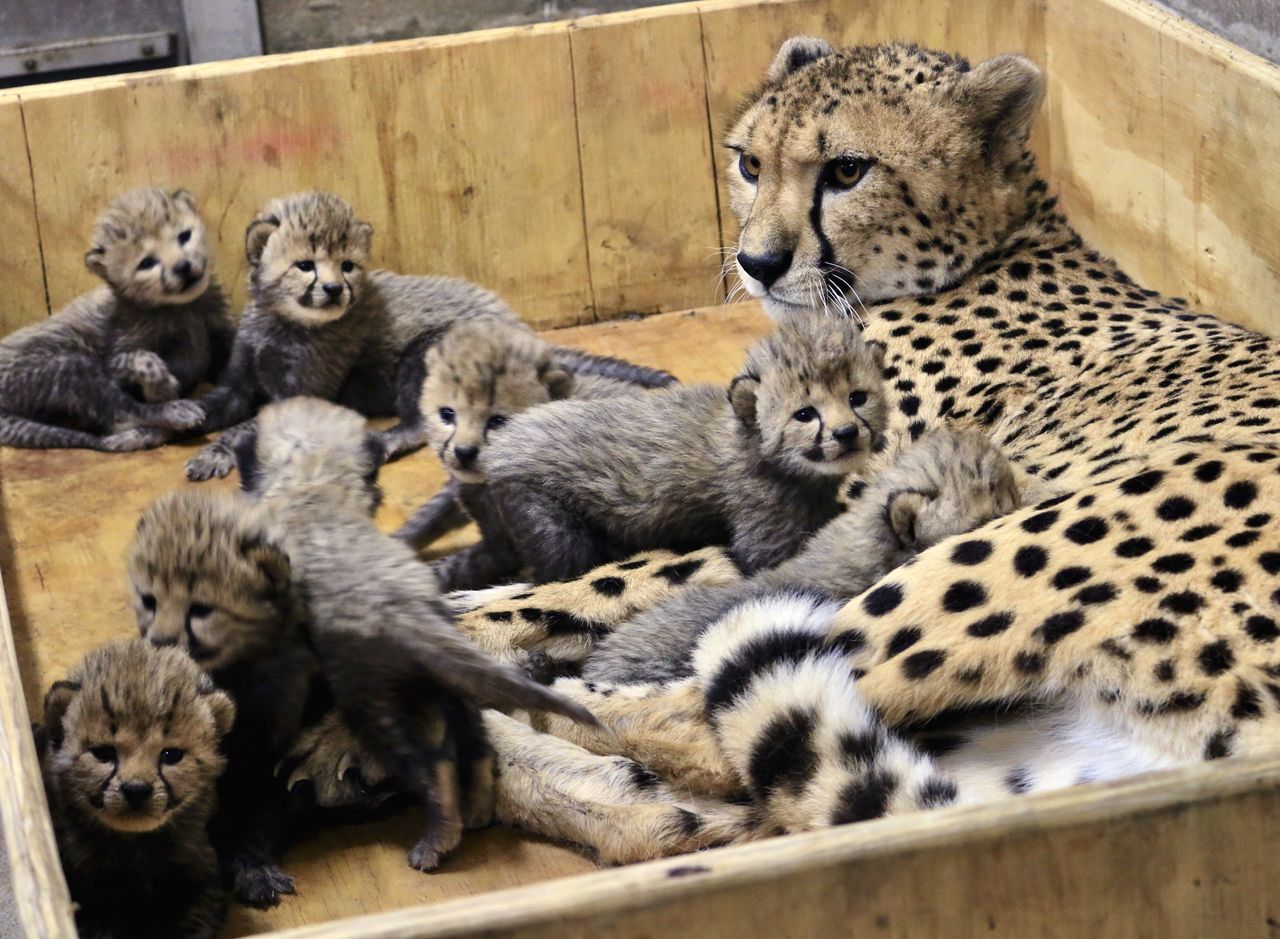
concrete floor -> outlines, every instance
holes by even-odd
[[[574,16],[590,12],[656,5],[663,0],[585,0],[580,4],[518,0],[446,0],[430,3],[407,0],[374,0],[369,4],[344,3],[340,0],[260,0],[264,31],[271,51],[370,41]],[[1163,0],[1161,4],[1271,61],[1280,63],[1280,3],[1275,0]],[[19,937],[12,901],[7,854],[0,851],[0,938]],[[381,9],[384,15],[381,21],[370,13],[370,5]],[[350,8],[358,8],[358,15],[353,15]]]

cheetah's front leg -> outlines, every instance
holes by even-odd
[[[172,401],[179,397],[181,390],[180,382],[171,372],[164,360],[156,353],[146,350],[135,350],[116,354],[111,359],[109,365],[112,376],[125,389],[131,386],[137,387],[146,403],[160,403]]]

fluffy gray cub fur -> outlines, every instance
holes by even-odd
[[[1012,467],[999,449],[975,432],[932,431],[899,455],[895,462],[868,486],[846,512],[822,528],[795,557],[744,582],[717,587],[692,587],[623,624],[594,651],[583,672],[588,680],[632,683],[670,680],[692,675],[691,654],[703,631],[745,600],[780,591],[808,591],[837,601],[854,598],[917,553],[953,535],[963,534],[1019,507],[1020,497]]]
[[[97,220],[85,260],[89,269],[106,283],[76,299],[52,318],[17,331],[0,342],[0,445],[31,448],[81,448],[105,451],[123,451],[158,446],[176,433],[199,425],[205,414],[195,402],[178,399],[204,380],[210,380],[226,361],[234,329],[222,292],[210,275],[204,226],[190,192],[145,188],[129,192],[115,199]]]
[[[529,567],[537,582],[572,578],[599,564],[651,548],[689,549],[728,542],[737,562],[747,573],[774,565],[795,553],[810,534],[836,515],[839,481],[882,445],[885,412],[881,349],[864,344],[856,326],[845,319],[816,317],[782,325],[750,350],[745,366],[727,390],[708,385],[673,388],[618,399],[555,402],[516,416],[489,447],[485,463],[490,495],[500,526],[478,518],[487,549],[507,553]]]
[[[529,330],[495,294],[467,282],[443,277],[407,276],[379,270],[365,272],[373,231],[344,200],[330,193],[312,191],[274,199],[246,230],[246,252],[250,267],[250,302],[242,318],[230,364],[218,387],[201,401],[208,415],[201,429],[207,433],[247,420],[261,404],[304,395],[338,402],[368,416],[398,416],[401,423],[384,434],[385,450],[393,458],[421,447],[426,439],[418,404],[424,350],[457,322],[482,321]],[[667,374],[614,360],[561,350],[565,367],[584,373],[606,374],[643,384],[665,384],[673,380]],[[241,424],[201,450],[187,465],[187,476],[195,481],[228,474],[233,466],[236,440],[249,429]]]
[[[254,432],[236,448],[242,483],[283,526],[295,584],[303,600],[317,657],[348,725],[410,792],[422,792],[427,808],[427,829],[409,857],[412,867],[432,868],[455,843],[443,840],[458,833],[445,825],[453,798],[440,781],[440,752],[424,743],[424,723],[435,708],[447,710],[455,734],[483,741],[478,707],[545,709],[593,724],[595,719],[582,707],[493,660],[459,633],[430,573],[407,545],[379,532],[371,519],[381,496],[375,479],[383,458],[381,440],[356,412],[313,398],[295,398],[263,409]]]

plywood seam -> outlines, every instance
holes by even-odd
[[[40,223],[40,216],[28,130],[27,129],[24,103],[21,95],[15,95],[18,104],[19,114],[22,130],[24,152],[26,157],[28,172],[28,182],[31,190],[33,220],[35,227],[38,257],[41,271],[42,283],[45,299],[46,315],[52,315],[52,308],[47,269]]]
[[[709,145],[710,170],[716,217],[716,250],[719,266],[716,290],[717,297],[723,302],[727,296],[724,273],[725,261],[723,238],[724,231],[721,204],[720,181],[716,158],[718,151],[717,136],[711,112],[710,95],[710,81],[703,16],[701,6],[697,10],[699,30],[699,41],[703,70],[704,107],[706,116]]]
[[[590,301],[590,316],[592,321],[597,322],[601,319],[598,301],[595,290],[591,257],[591,243],[589,229],[586,184],[581,132],[573,36],[577,28],[575,23],[569,23],[565,32],[568,47],[571,83],[571,89],[580,191],[580,201],[582,212],[582,231],[588,294]]]

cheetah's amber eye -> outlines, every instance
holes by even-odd
[[[160,761],[167,765],[174,765],[180,762],[183,758],[185,754],[181,748],[176,748],[172,747],[163,749],[160,754]]]
[[[852,408],[857,408],[866,404],[869,395],[864,391],[853,391],[849,397],[849,402]]]
[[[744,178],[753,183],[758,180],[761,169],[761,163],[757,156],[744,152],[740,155],[739,168]]]
[[[192,231],[189,228],[188,230],[184,230],[178,234],[177,239],[179,245],[185,245],[190,239],[192,235]]]
[[[818,411],[814,408],[809,406],[800,409],[793,414],[794,419],[802,423],[806,423],[810,422],[818,417]]]
[[[351,273],[355,268],[355,263],[350,260],[344,260],[341,265],[341,269],[343,273]]]
[[[503,415],[493,415],[487,420],[486,429],[491,431],[502,427],[508,422],[508,418]]]
[[[89,748],[89,752],[97,761],[105,763],[115,761],[117,756],[115,747],[110,745],[97,745]]]
[[[294,266],[300,271],[307,273],[314,271],[315,267],[314,261],[308,259],[296,261]]]
[[[454,409],[447,407],[441,407],[439,410],[439,418],[446,424],[452,424],[455,422],[456,416]]]
[[[159,262],[157,258],[153,256],[147,256],[140,261],[137,266],[137,271],[142,271],[150,269],[156,266]]]
[[[828,164],[826,172],[828,185],[834,188],[847,189],[851,188],[861,181],[870,167],[870,161],[859,159],[839,159]]]
[[[193,603],[189,606],[188,613],[189,618],[198,619],[208,617],[213,613],[213,606],[202,603]]]
[[[157,601],[155,596],[151,594],[145,594],[141,596],[141,602],[144,608],[149,612],[155,612],[157,607]]]

